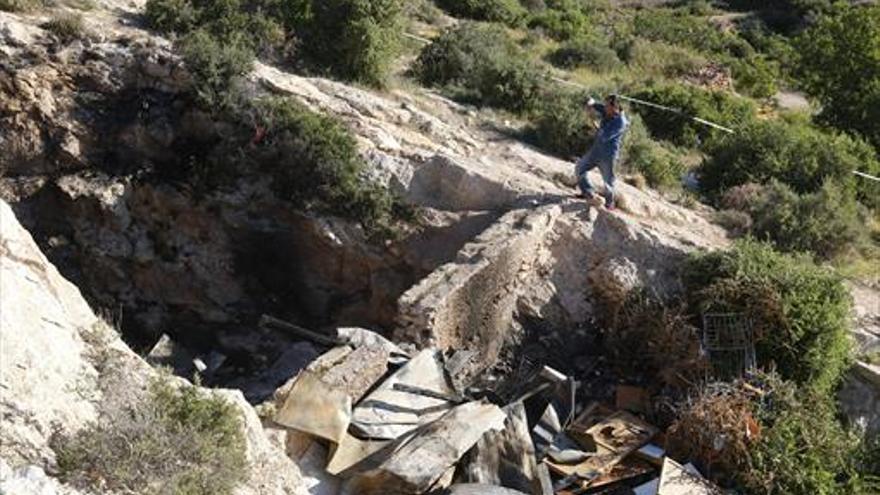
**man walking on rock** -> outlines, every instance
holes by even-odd
[[[614,186],[615,180],[614,167],[619,157],[623,139],[629,124],[628,120],[621,109],[618,95],[608,95],[605,100],[604,104],[596,102],[592,97],[588,100],[586,111],[596,111],[601,116],[601,123],[591,148],[576,164],[576,174],[580,191],[579,197],[589,200],[594,199],[594,190],[586,174],[595,167],[599,167],[605,186],[605,207],[610,210],[614,210]]]

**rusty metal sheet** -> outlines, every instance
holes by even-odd
[[[297,378],[282,406],[275,416],[275,422],[285,427],[290,428],[329,440],[338,444],[348,429],[352,411],[352,402],[348,393],[334,388],[322,381],[318,375],[309,371],[304,371]]]

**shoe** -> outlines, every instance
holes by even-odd
[[[574,198],[583,199],[588,201],[592,201],[595,197],[594,194],[590,193],[578,192],[574,194]]]

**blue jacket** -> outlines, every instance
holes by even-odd
[[[590,161],[608,161],[613,163],[619,156],[624,135],[629,125],[629,121],[623,113],[619,112],[616,116],[609,118],[605,116],[605,105],[596,102],[592,107],[601,117],[601,122],[600,127],[595,137],[593,145],[589,152]]]

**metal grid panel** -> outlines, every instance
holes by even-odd
[[[717,377],[726,379],[737,378],[756,366],[752,323],[751,319],[742,313],[708,313],[703,315],[703,346],[708,353]]]

